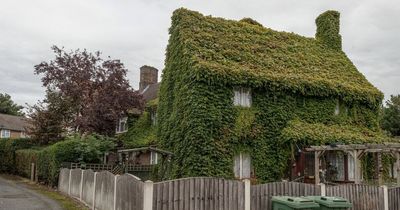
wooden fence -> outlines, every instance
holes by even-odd
[[[351,184],[347,185],[329,186],[326,189],[326,196],[338,196],[347,199],[352,202],[354,210],[383,210],[385,209],[384,202],[384,188],[376,186],[360,185]],[[399,210],[397,208],[392,210]]]
[[[154,184],[153,199],[153,210],[244,210],[244,182],[233,180],[229,180],[214,178],[187,178],[185,179],[181,179],[156,183]]]
[[[272,209],[272,205],[271,200],[272,196],[304,196],[321,195],[321,187],[318,185],[307,184],[294,182],[274,182],[260,185],[256,185],[251,187],[251,210],[265,210]]]
[[[277,182],[250,186],[250,181],[229,180],[218,178],[187,178],[155,183],[149,181],[143,182],[138,178],[129,174],[115,175],[107,171],[95,172],[91,170],[71,169],[61,169],[59,180],[59,190],[64,193],[76,198],[93,209],[102,210],[271,210],[271,196],[307,196],[317,195],[338,196],[348,199],[353,205],[352,210],[400,210],[400,187],[395,188],[361,185],[343,185],[333,186],[315,185],[291,182]]]
[[[389,210],[399,210],[400,208],[400,187],[394,187],[396,188],[392,188],[388,189],[388,202]]]

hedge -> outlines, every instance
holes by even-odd
[[[22,147],[13,147],[13,150],[7,150],[7,153],[2,153],[2,165],[6,172],[16,173],[22,176],[30,177],[31,163],[35,163],[37,167],[39,181],[46,184],[54,186],[57,184],[59,171],[62,163],[67,162],[95,163],[99,163],[105,152],[111,150],[114,146],[113,139],[94,134],[95,135],[79,136],[79,135],[67,137],[65,140],[43,148],[36,148],[16,150],[15,148],[24,148]],[[18,145],[18,143],[8,143],[11,145]],[[10,165],[5,163],[10,160]],[[13,142],[13,140],[9,140],[5,142]]]
[[[8,139],[0,139],[0,172],[14,172],[15,158],[15,151],[19,149],[30,148],[33,144],[32,140],[27,138],[10,139],[6,138]]]

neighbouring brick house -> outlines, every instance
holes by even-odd
[[[28,126],[28,122],[27,122],[25,117],[9,115],[5,114],[0,114],[0,138],[26,138],[28,137],[26,133],[26,127]]]
[[[118,122],[116,130],[117,135],[124,141],[124,148],[118,150],[120,160],[126,164],[143,165],[156,165],[163,156],[169,156],[172,154],[167,151],[157,149],[157,143],[155,137],[156,111],[157,98],[160,84],[158,81],[158,69],[145,65],[140,68],[140,75],[139,92],[141,93],[146,104],[146,109],[142,112],[135,110],[131,110],[129,116],[122,119]]]

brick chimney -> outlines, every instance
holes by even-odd
[[[150,66],[145,65],[141,67],[140,68],[140,76],[139,91],[142,91],[149,85],[158,83],[158,69],[155,68]]]
[[[323,13],[317,17],[316,22],[317,27],[316,38],[319,41],[329,48],[337,50],[341,50],[342,48],[342,41],[340,33],[339,35],[340,25],[340,12],[330,10]]]

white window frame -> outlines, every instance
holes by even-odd
[[[251,107],[252,101],[251,91],[250,88],[246,88],[240,87],[234,89],[234,95],[233,102],[235,106],[250,107]]]
[[[128,131],[127,119],[129,118],[126,117],[122,117],[124,118],[119,119],[117,124],[116,127],[116,131],[117,135],[119,133],[123,133]]]
[[[7,129],[2,129],[1,131],[0,138],[10,138],[11,136],[11,131]]]
[[[238,155],[234,157],[234,174],[236,178],[242,179],[247,178],[251,178],[251,158],[250,154],[246,153],[239,153]],[[244,159],[245,161],[245,155],[248,159],[248,166],[245,166]],[[248,170],[247,174],[245,174],[244,168],[247,168]],[[238,157],[239,161],[239,163],[238,165],[236,161]],[[236,174],[236,172],[238,169],[239,174]]]
[[[340,114],[340,104],[339,100],[336,100],[335,110],[334,111],[334,115],[336,115],[336,116]]]
[[[158,153],[154,151],[151,151],[150,156],[150,165],[154,165],[158,164]]]

